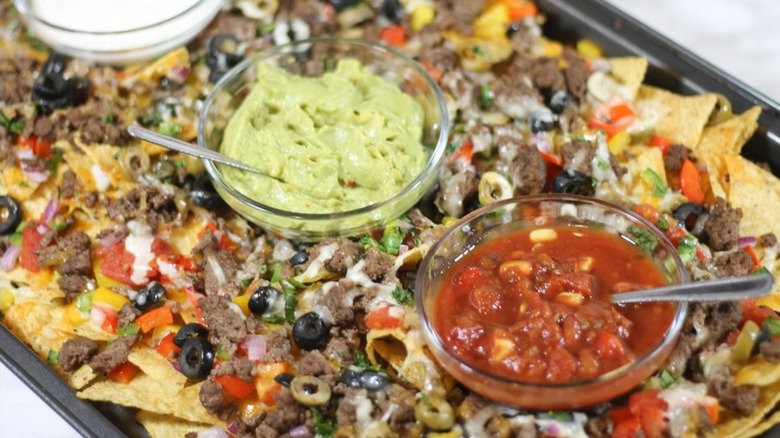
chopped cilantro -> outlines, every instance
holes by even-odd
[[[320,411],[315,407],[311,407],[310,411],[312,414],[313,426],[313,430],[316,438],[332,438],[335,434],[337,427],[335,421],[331,419],[326,419]]]
[[[177,168],[185,168],[187,165],[186,161],[183,159],[179,160],[174,161],[174,166]]]
[[[303,283],[293,278],[290,278],[286,280],[286,281],[297,289],[302,289],[306,287],[307,286]]]
[[[22,236],[20,232],[16,232],[12,234],[11,234],[9,238],[12,244],[21,247],[23,243],[22,238]]]
[[[108,124],[112,124],[115,123],[115,116],[112,114],[108,114],[103,117],[103,122]]]
[[[400,286],[398,286],[393,290],[392,295],[393,297],[398,304],[410,304],[414,303],[414,292],[410,290],[404,288]]]
[[[224,361],[228,361],[231,360],[231,356],[229,352],[221,345],[217,345],[216,357]]]
[[[693,261],[695,257],[698,241],[695,236],[690,235],[686,235],[679,239],[677,250],[681,257],[683,261],[687,263]]]
[[[50,349],[48,354],[47,357],[47,363],[51,366],[59,366],[58,355],[58,351]]]
[[[155,126],[159,125],[162,121],[161,115],[155,111],[150,114],[143,116],[139,121],[141,125],[148,127]]]
[[[162,121],[159,126],[159,132],[164,135],[178,138],[182,131],[182,127],[178,124],[174,122],[166,121]]]
[[[281,273],[282,265],[280,264],[275,264],[273,267],[272,274],[272,278],[271,276],[270,282],[275,284],[277,283],[281,283],[282,277],[281,278]]]
[[[58,165],[64,161],[64,151],[58,147],[54,147],[51,149],[52,155],[47,161],[47,167],[50,173],[56,176],[57,172]]]
[[[768,275],[772,275],[770,271],[765,267],[761,267],[750,273],[753,275],[760,275],[764,274]]]
[[[130,322],[124,327],[117,329],[117,334],[120,336],[131,336],[136,334],[140,331],[138,325],[133,322]]]
[[[677,384],[678,379],[672,376],[668,371],[664,370],[660,373],[659,377],[661,385],[664,389],[669,388]]]
[[[285,281],[282,284],[285,296],[285,317],[288,323],[293,324],[295,321],[295,312],[297,305],[297,299],[295,293],[295,288],[290,285]]]
[[[81,293],[76,299],[76,306],[78,310],[82,313],[89,313],[92,308],[92,297],[91,293]]]
[[[472,47],[472,52],[477,55],[480,56],[485,56],[485,53],[483,49],[478,45],[476,45]]]
[[[597,162],[597,166],[600,170],[604,171],[609,170],[610,166],[609,163],[608,163],[604,160],[599,159]]]
[[[665,216],[661,215],[657,223],[656,224],[657,227],[663,231],[668,231],[668,222]]]
[[[272,315],[270,316],[263,317],[262,316],[261,321],[269,324],[282,324],[287,321],[286,320],[284,316],[278,315]]]
[[[466,136],[460,135],[459,135],[452,138],[452,141],[448,142],[447,146],[446,147],[446,152],[449,154],[456,152],[462,145],[464,143],[465,137]]]
[[[196,65],[205,65],[206,63],[206,56],[204,55],[202,55],[198,57],[195,62]]]
[[[370,364],[367,360],[364,352],[359,350],[355,350],[354,354],[355,358],[355,366],[365,371],[369,371],[382,374],[388,374],[382,367],[378,365],[374,365]]]
[[[383,250],[390,254],[395,255],[399,254],[400,246],[407,233],[397,225],[391,225],[385,228],[381,243]]]
[[[419,247],[419,246],[423,245],[423,241],[422,240],[419,236],[415,235],[413,235],[412,238],[415,245]]]
[[[653,251],[657,247],[658,243],[658,239],[648,231],[644,229],[637,226],[628,226],[628,232],[633,236],[635,244],[641,248],[647,251]]]
[[[380,244],[372,237],[368,235],[363,235],[365,236],[361,237],[360,242],[364,247],[365,249],[374,248],[381,250],[382,249]]]
[[[24,120],[17,119],[10,122],[8,127],[10,131],[16,134],[21,134],[25,128],[25,124]]]
[[[647,185],[651,187],[653,191],[653,195],[657,197],[662,197],[667,193],[668,189],[667,185],[659,175],[652,168],[646,168],[641,174],[642,179]]]
[[[780,320],[776,317],[769,317],[764,320],[763,325],[765,329],[769,331],[772,336],[780,336]]]
[[[563,421],[572,421],[573,417],[571,413],[570,412],[558,411],[551,411],[547,413],[547,417],[554,420]]]
[[[489,84],[483,84],[480,89],[480,92],[478,100],[479,107],[483,110],[489,110],[493,104],[494,94]]]

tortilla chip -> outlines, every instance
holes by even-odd
[[[776,411],[770,416],[765,418],[753,427],[734,437],[737,438],[748,438],[760,436],[764,436],[763,434],[775,425],[780,424],[780,411]]]
[[[146,374],[155,379],[163,386],[170,387],[170,390],[176,391],[182,389],[185,385],[188,379],[183,374],[175,369],[170,363],[154,350],[147,347],[136,348],[131,351],[128,357],[129,361],[137,366]]]
[[[630,94],[631,98],[630,100],[634,100],[645,76],[648,66],[648,62],[646,58],[640,57],[618,57],[607,59],[611,67],[610,73],[622,83],[626,87]]]
[[[136,418],[154,438],[180,438],[191,432],[197,433],[213,427],[211,425],[195,423],[172,416],[168,415],[162,415],[146,411],[139,411]]]
[[[49,324],[53,315],[62,313],[61,307],[49,303],[33,301],[28,301],[14,305],[7,309],[3,322],[16,336],[28,343],[39,356],[45,359],[50,350],[58,350],[67,337],[58,331],[51,328]]]
[[[744,144],[753,134],[758,126],[758,118],[761,113],[761,108],[756,106],[740,115],[735,116],[719,124],[704,128],[700,140],[696,145],[691,147],[696,157],[700,159],[711,155],[718,156],[726,154],[739,154]]]
[[[751,415],[746,416],[730,411],[722,411],[721,419],[714,429],[708,436],[712,438],[732,438],[738,436],[753,436],[746,433],[759,426],[761,421],[776,405],[780,399],[780,382],[776,382],[768,387],[761,388],[759,398]]]
[[[734,377],[734,386],[752,385],[764,387],[780,381],[780,366],[769,362],[761,355],[757,355],[751,359],[749,363],[740,368]]]
[[[420,390],[432,387],[449,389],[453,383],[452,378],[444,372],[432,358],[422,338],[421,331],[414,329],[404,332],[399,329],[379,329],[369,331],[367,337],[366,354],[369,360],[374,364],[384,361],[401,377],[409,382],[415,387]]]
[[[740,236],[758,236],[770,232],[780,237],[780,185],[780,181],[774,175],[739,155],[731,155],[724,158],[729,181],[729,189],[727,199],[734,208],[741,208],[743,217],[740,223]]]
[[[714,94],[704,94],[693,96],[683,96],[650,86],[641,85],[636,96],[635,104],[641,119],[651,119],[656,120],[653,127],[655,133],[669,138],[673,144],[681,144],[691,148],[699,143],[703,130],[716,103],[717,99]]]
[[[83,389],[84,388],[95,380],[98,376],[93,370],[90,366],[85,364],[83,365],[77,370],[68,376],[67,379],[70,386],[77,390]]]
[[[654,188],[647,184],[642,177],[643,173],[650,169],[658,175],[662,181],[666,182],[666,173],[664,163],[663,154],[660,148],[641,146],[632,147],[627,151],[629,157],[625,165],[629,175],[633,177],[628,191],[632,196],[636,197],[639,203],[646,203],[658,207],[661,199],[653,194]]]

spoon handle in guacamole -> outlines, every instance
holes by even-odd
[[[183,141],[142,127],[137,125],[128,126],[128,132],[134,137],[175,151],[194,156],[199,158],[213,161],[254,173],[262,175],[266,175],[266,173],[253,167],[243,164],[217,152],[207,149],[195,146]]]
[[[771,274],[758,274],[744,276],[694,282],[636,291],[611,294],[612,302],[618,304],[660,301],[683,301],[687,302],[704,301],[733,301],[764,296],[774,288],[775,280]]]

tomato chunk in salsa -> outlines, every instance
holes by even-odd
[[[446,348],[472,367],[517,381],[560,383],[592,378],[617,368],[649,352],[658,344],[673,320],[674,306],[669,303],[615,305],[608,299],[611,293],[666,285],[665,276],[652,259],[638,248],[616,235],[590,228],[555,226],[516,231],[482,243],[456,263],[443,280],[435,305],[435,324]]]

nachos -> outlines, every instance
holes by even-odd
[[[456,218],[499,199],[551,191],[593,196],[632,208],[667,234],[696,280],[777,271],[780,182],[769,170],[738,155],[757,127],[758,108],[732,115],[724,98],[709,93],[685,97],[644,84],[647,59],[605,57],[591,41],[559,43],[543,36],[544,16],[527,0],[241,1],[232,2],[196,40],[148,64],[119,68],[91,64],[54,53],[24,29],[9,1],[0,2],[0,163],[0,307],[3,323],[30,346],[86,400],[106,401],[139,409],[137,418],[153,436],[432,436],[754,436],[780,421],[780,328],[778,291],[758,301],[694,304],[674,352],[657,374],[626,396],[603,405],[571,412],[527,412],[496,404],[463,388],[442,370],[426,349],[413,303],[416,267],[432,243]],[[198,161],[128,137],[125,127],[137,123],[185,140],[194,140],[198,111],[214,82],[245,55],[310,34],[378,40],[415,58],[441,86],[454,124],[437,190],[426,200],[385,227],[356,236],[305,244],[269,234],[229,210],[217,195]]]

